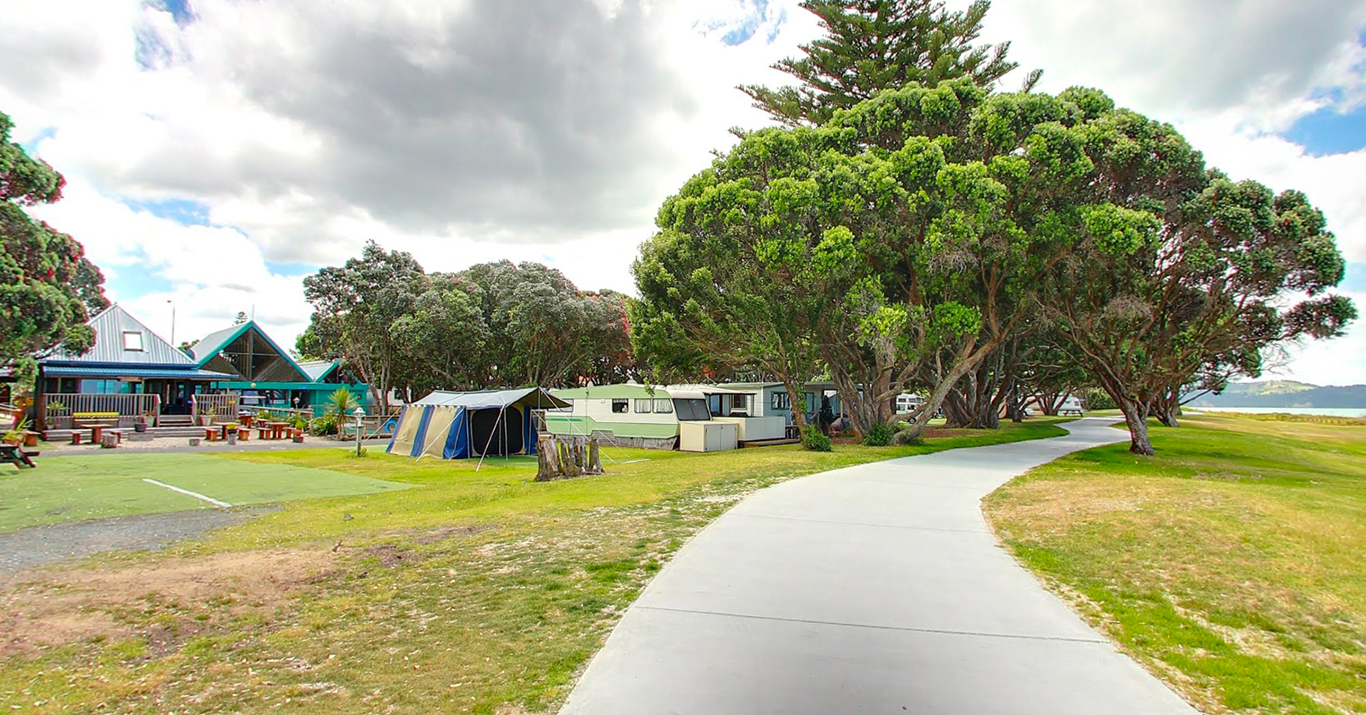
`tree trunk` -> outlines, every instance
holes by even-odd
[[[1179,418],[1181,413],[1180,390],[1171,390],[1153,402],[1152,413],[1164,426],[1175,428],[1179,426]]]
[[[784,388],[788,395],[794,424],[797,427],[799,434],[804,434],[809,425],[806,419],[806,410],[812,407],[804,404],[804,399],[789,380],[783,380]]]
[[[1155,452],[1148,435],[1147,417],[1148,409],[1146,405],[1126,398],[1126,399],[1116,401],[1124,415],[1131,437],[1130,452],[1138,455],[1153,456]]]

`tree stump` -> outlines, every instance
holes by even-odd
[[[597,438],[569,437],[542,435],[538,441],[538,470],[536,481],[549,481],[603,473],[600,458],[600,448]]]

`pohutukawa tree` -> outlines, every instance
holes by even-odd
[[[477,265],[458,273],[426,273],[411,255],[369,243],[361,256],[341,266],[326,268],[305,280],[305,295],[315,307],[312,323],[295,344],[299,355],[339,359],[369,383],[383,406],[391,389],[415,398],[435,389],[461,390],[536,385],[549,387],[574,385],[585,379],[608,382],[634,378],[636,366],[630,348],[625,296],[610,292],[582,292],[559,271],[534,263],[513,264],[505,261]]]
[[[1290,191],[1277,195],[1256,182],[1233,183],[1215,171],[1181,192],[1163,192],[1158,176],[1136,172],[1135,184],[1149,184],[1142,193],[1125,186],[1114,186],[1116,203],[1088,213],[1084,239],[1058,272],[1045,300],[1072,355],[1122,409],[1131,432],[1131,452],[1153,455],[1146,424],[1153,406],[1168,404],[1171,396],[1213,366],[1229,374],[1258,375],[1264,350],[1290,340],[1338,337],[1357,312],[1348,298],[1328,292],[1342,280],[1345,265],[1322,214],[1300,192]],[[1112,160],[1124,165],[1149,152],[1188,151],[1170,127],[1155,127],[1152,143]],[[1149,200],[1166,193],[1167,202]]]
[[[882,94],[818,127],[754,131],[665,203],[658,220],[660,233],[644,246],[635,270],[641,300],[636,310],[637,345],[650,356],[701,364],[749,365],[778,376],[792,391],[812,370],[813,350],[839,386],[847,410],[860,433],[891,420],[894,397],[914,384],[929,390],[929,400],[905,435],[917,436],[954,386],[1039,319],[1048,320],[1071,354],[1130,415],[1136,449],[1148,451],[1144,411],[1160,388],[1180,384],[1212,356],[1229,354],[1232,339],[1262,347],[1300,335],[1327,336],[1338,332],[1352,314],[1350,304],[1322,293],[1341,278],[1341,261],[1319,215],[1294,193],[1279,198],[1209,176],[1201,159],[1172,128],[1120,109],[1097,90],[1070,90],[1056,97],[1027,93],[990,96],[966,79],[932,88],[912,87]],[[1271,307],[1291,289],[1313,297],[1279,313]]]
[[[103,275],[85,256],[83,247],[75,239],[29,217],[23,207],[59,201],[65,179],[50,166],[27,155],[23,148],[9,140],[13,124],[8,116],[0,112],[0,365],[30,359],[60,345],[77,354],[88,350],[95,337],[86,324],[90,314],[109,306],[103,292]]]
[[[976,45],[990,2],[978,0],[962,11],[949,12],[941,0],[804,0],[800,6],[818,17],[826,36],[800,48],[805,56],[781,61],[773,67],[797,79],[798,85],[778,88],[750,85],[739,88],[753,99],[755,105],[786,126],[821,125],[832,119],[837,110],[848,109],[885,91],[917,84],[931,88],[944,81],[967,77],[983,88],[991,86],[1018,66],[1005,58],[1010,44]],[[1040,79],[1036,70],[1025,79],[1026,90]]]

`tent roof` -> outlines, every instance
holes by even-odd
[[[551,409],[569,407],[571,404],[541,388],[523,388],[510,390],[497,390],[473,392],[459,392],[437,391],[412,404],[419,406],[439,406],[462,407],[469,409],[480,409],[503,408],[514,405],[534,408]]]

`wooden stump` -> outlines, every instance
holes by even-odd
[[[600,458],[600,448],[597,438],[589,439],[581,437],[563,437],[543,434],[538,441],[538,470],[536,481],[549,481],[603,473]]]

